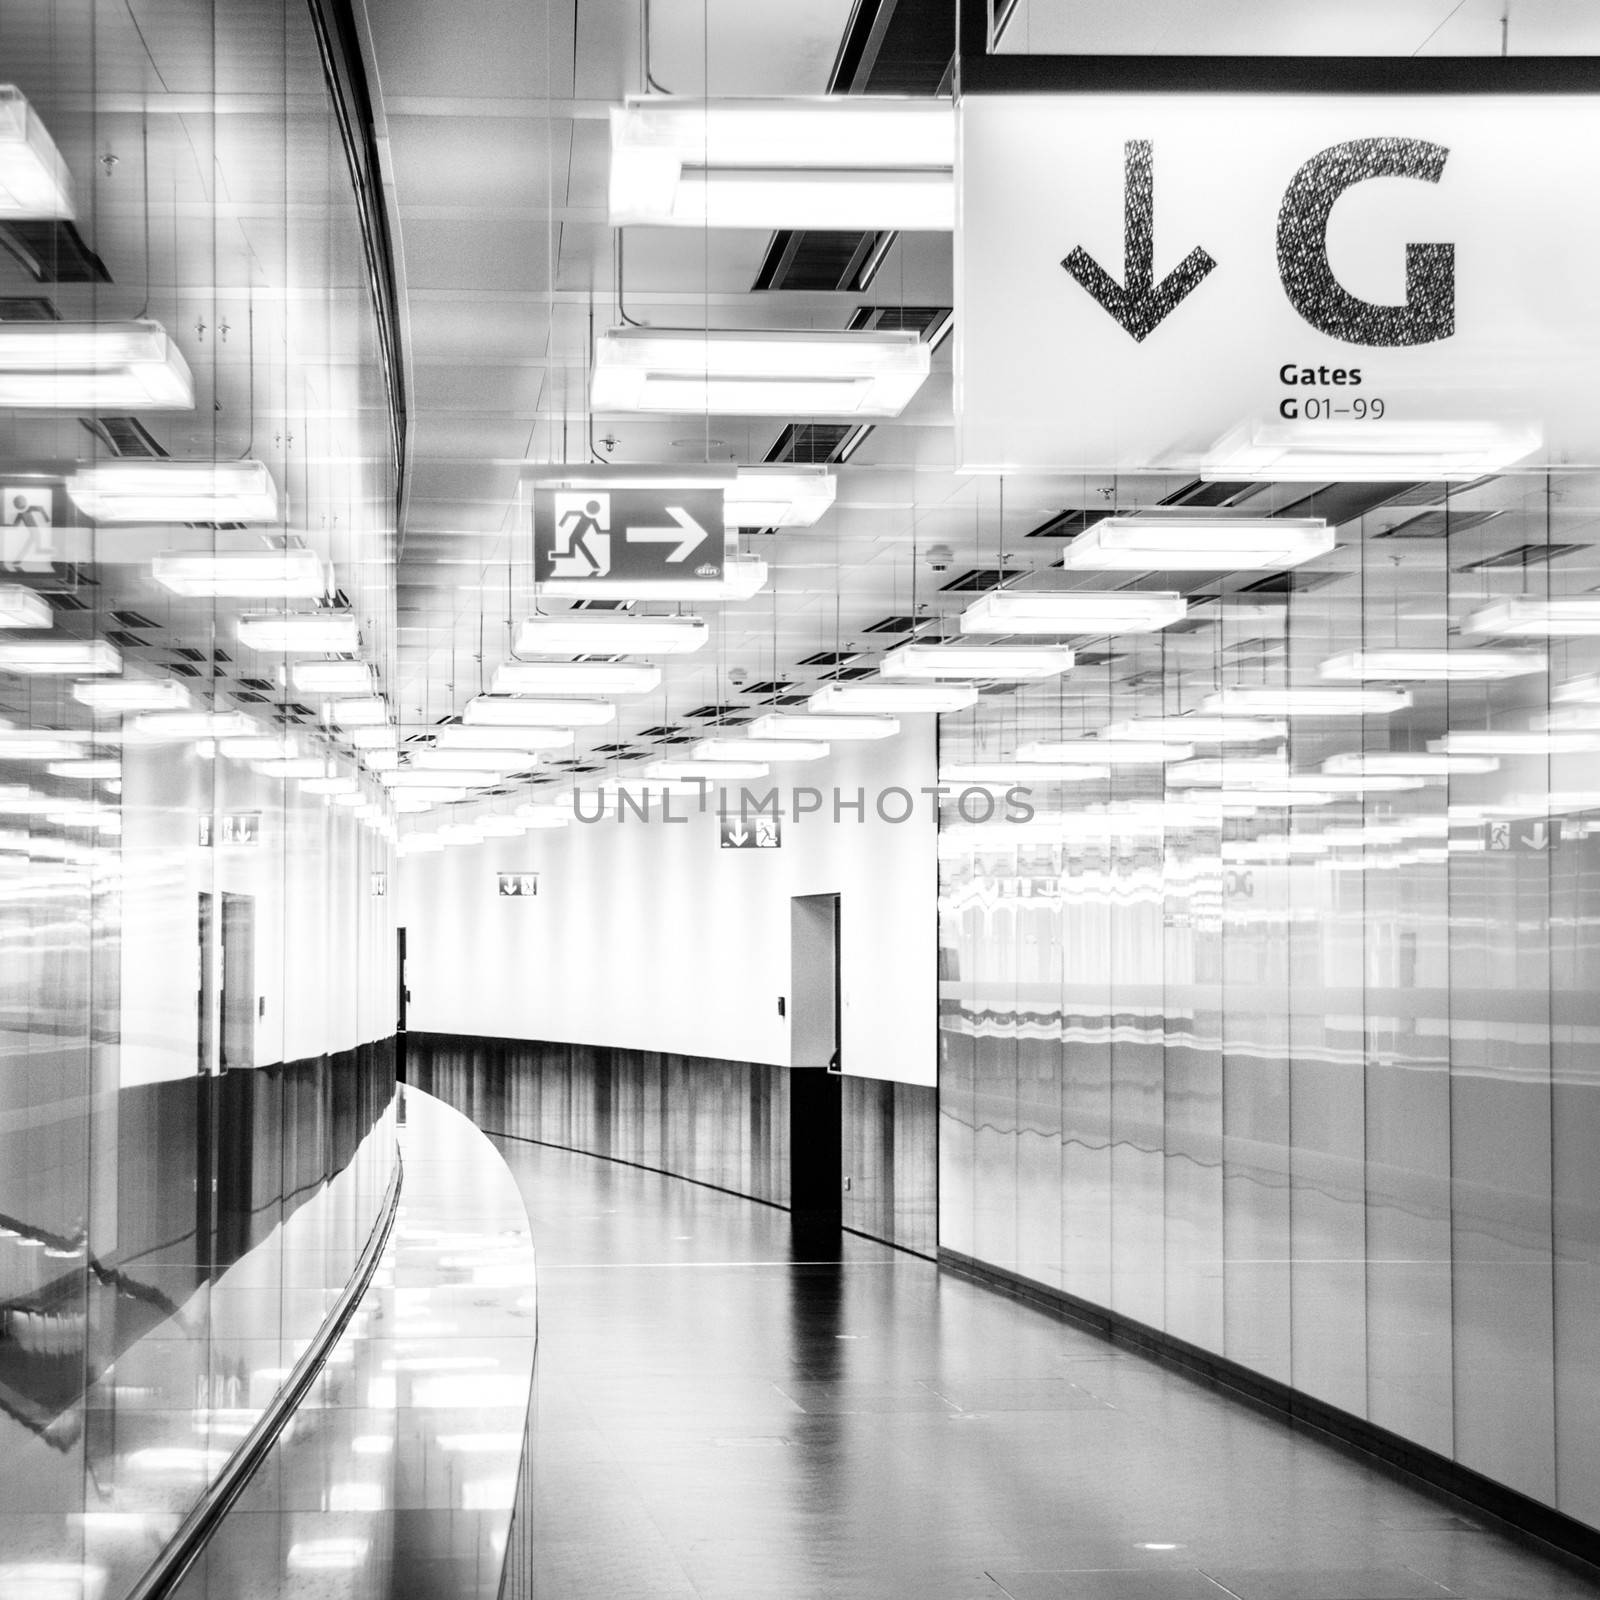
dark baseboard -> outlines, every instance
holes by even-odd
[[[1113,1343],[1136,1351],[1184,1375],[1336,1445],[1369,1464],[1376,1463],[1412,1484],[1452,1500],[1497,1523],[1499,1532],[1536,1545],[1593,1580],[1600,1576],[1600,1531],[1427,1448],[1339,1408],[1321,1402],[1231,1360],[1087,1300],[942,1247],[937,1258],[941,1268],[1038,1309]]]

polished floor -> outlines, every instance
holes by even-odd
[[[526,1201],[538,1258],[540,1330],[532,1453],[534,1594],[570,1600],[1237,1600],[1573,1600],[1600,1595],[1600,1585],[1490,1531],[1469,1515],[1192,1382],[899,1252],[846,1235],[838,1261],[794,1260],[786,1213],[679,1180],[550,1147],[498,1140]]]

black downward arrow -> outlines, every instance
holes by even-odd
[[[1124,282],[1120,285],[1079,245],[1061,262],[1065,270],[1115,319],[1136,342],[1142,342],[1205,278],[1217,263],[1204,249],[1197,247],[1157,286],[1154,281],[1152,144],[1147,140],[1135,140],[1125,143],[1125,249]]]

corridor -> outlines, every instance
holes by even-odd
[[[1479,1600],[1577,1600],[1598,1593],[1585,1579],[1490,1531],[1484,1523],[1245,1406],[902,1252],[846,1235],[839,1261],[793,1260],[786,1213],[696,1184],[565,1150],[498,1139],[528,1207],[538,1259],[541,1320],[533,1446],[535,1593],[575,1600],[1223,1600],[1422,1600],[1452,1594]]]

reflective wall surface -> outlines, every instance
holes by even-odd
[[[159,8],[0,1],[0,787],[0,1592],[123,1594],[266,1404],[352,1271],[393,1173],[394,936],[388,910],[390,808],[358,760],[354,722],[383,726],[393,630],[393,429],[351,179],[308,8],[290,0],[232,0]],[[334,690],[365,705],[335,712]]]
[[[1339,527],[1335,550],[1286,572],[1127,574],[1126,586],[1182,590],[1189,615],[1163,632],[1076,641],[1080,662],[1067,676],[992,694],[943,725],[943,764],[990,762],[999,778],[1029,741],[1114,740],[1118,722],[1226,712],[1248,720],[1066,782],[1030,779],[1032,821],[967,822],[951,810],[941,831],[941,1244],[1128,1315],[1413,1440],[1588,1523],[1600,1523],[1600,1333],[1600,1192],[1593,1156],[1600,1120],[1595,987],[1600,968],[1600,639],[1595,638],[1600,482],[1574,474],[1444,484],[1212,485],[1255,513],[1325,516]],[[1356,694],[1344,709],[1314,698],[1336,688]]]

